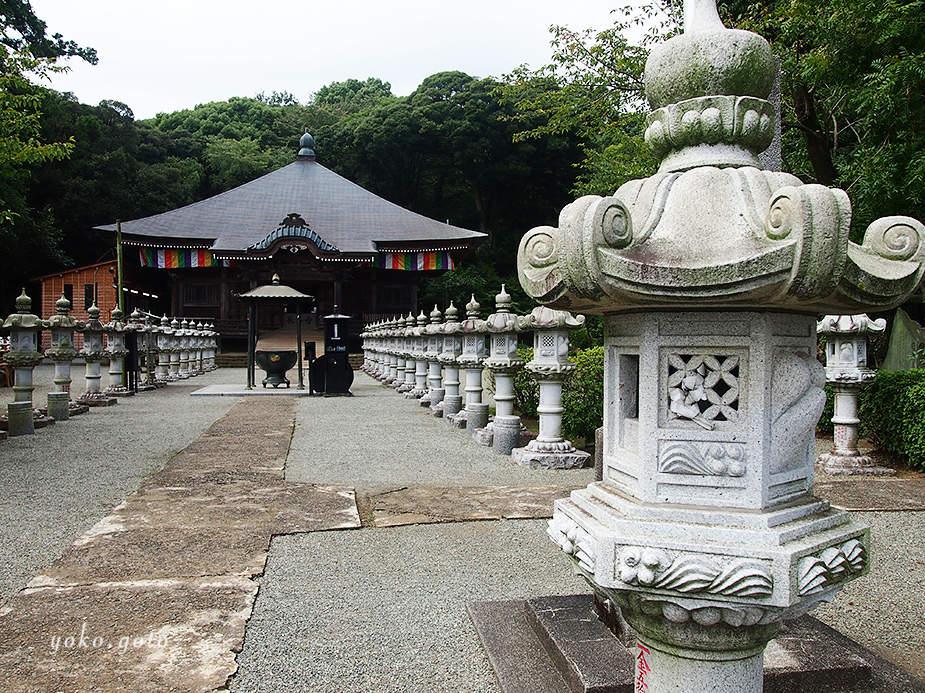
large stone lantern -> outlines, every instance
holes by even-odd
[[[860,454],[858,447],[858,396],[862,388],[876,378],[876,372],[869,368],[867,362],[867,335],[883,333],[886,327],[885,319],[872,320],[865,314],[853,315],[826,315],[817,325],[817,333],[826,336],[826,379],[835,392],[835,409],[832,421],[834,428],[834,445],[831,451],[820,456],[817,462],[824,472],[835,474],[892,474],[896,471],[875,466],[870,457]]]
[[[51,335],[51,347],[45,351],[45,356],[53,361],[55,369],[54,380],[55,392],[64,393],[69,393],[71,385],[71,365],[78,352],[75,347],[74,336],[75,330],[82,328],[84,324],[70,316],[71,303],[63,294],[56,302],[56,315],[49,318],[48,324]]]
[[[585,196],[562,209],[558,227],[533,228],[521,241],[518,257],[519,277],[528,294],[551,307],[605,315],[604,479],[557,502],[548,532],[601,598],[618,606],[637,636],[637,690],[680,693],[761,691],[763,650],[782,621],[804,613],[869,570],[869,529],[813,496],[814,428],[824,404],[824,370],[816,359],[816,315],[895,307],[919,285],[923,272],[925,226],[910,217],[888,217],[871,223],[860,245],[849,241],[851,207],[845,191],[805,184],[790,174],[761,170],[757,154],[772,141],[775,113],[769,98],[775,63],[767,42],[757,34],[723,28],[712,0],[685,0],[685,33],[653,49],[646,67],[646,90],[651,107],[645,139],[662,164],[654,177],[628,182],[609,197]]]
[[[31,407],[33,387],[33,369],[43,360],[43,354],[38,351],[39,343],[39,333],[48,325],[31,311],[32,301],[23,288],[22,294],[15,301],[16,312],[9,315],[1,326],[10,335],[10,348],[4,358],[14,371],[14,402],[30,402],[29,416],[31,417]]]

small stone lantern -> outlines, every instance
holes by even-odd
[[[563,381],[576,369],[576,365],[568,359],[568,330],[580,327],[586,322],[584,316],[572,316],[569,312],[554,310],[541,306],[534,309],[524,322],[524,329],[532,329],[534,333],[534,358],[525,366],[537,381],[539,388],[539,435],[525,447],[512,450],[512,460],[519,464],[533,468],[566,469],[584,467],[590,462],[590,455],[575,448],[571,442],[563,438],[561,434]]]
[[[124,314],[117,306],[111,312],[111,322],[102,326],[107,336],[107,350],[110,359],[109,384],[104,393],[111,396],[122,397],[134,395],[134,392],[125,386],[125,358],[129,352],[126,346],[126,333],[132,331],[131,327],[122,322]]]
[[[170,327],[170,321],[166,315],[160,319],[160,324],[157,329],[155,343],[157,356],[156,375],[156,381],[160,383],[167,383],[174,379],[170,375],[171,352],[170,348],[172,331]]]
[[[170,380],[175,381],[181,378],[181,323],[175,316],[169,323],[170,330],[169,335],[170,365],[169,368],[169,374]]]
[[[459,392],[459,365],[457,359],[461,352],[461,323],[457,320],[458,312],[452,301],[445,312],[445,321],[442,326],[443,342],[443,348],[438,359],[444,370],[443,387],[445,391],[442,403],[431,406],[431,411],[434,416],[439,417],[455,414],[462,408],[462,397]]]
[[[414,331],[416,328],[416,320],[411,311],[404,321],[404,326],[402,329],[400,349],[400,363],[402,364],[399,370],[399,377],[400,383],[396,391],[402,393],[406,393],[414,390],[416,365],[414,359],[414,350],[415,342]]]
[[[485,367],[491,371],[495,384],[494,401],[497,408],[493,422],[483,429],[475,431],[473,438],[480,444],[491,445],[496,453],[510,455],[512,450],[519,446],[521,423],[519,416],[514,415],[514,406],[516,399],[514,388],[514,377],[525,366],[525,361],[518,356],[518,333],[522,330],[524,320],[510,311],[511,297],[506,291],[506,286],[502,285],[501,291],[495,298],[496,312],[487,317],[486,327],[491,337],[490,353],[484,363]]]
[[[416,325],[414,329],[414,346],[412,357],[414,359],[415,369],[414,373],[415,381],[415,386],[410,392],[406,393],[406,397],[418,399],[424,395],[427,389],[427,371],[426,348],[427,344],[426,327],[428,323],[428,318],[422,310],[416,320]]]
[[[78,352],[74,345],[74,330],[83,328],[83,323],[69,316],[71,308],[71,302],[62,294],[56,303],[56,315],[49,319],[48,323],[51,334],[51,347],[45,351],[45,356],[53,361],[55,365],[55,373],[54,377],[55,391],[61,393],[69,393],[71,385],[71,365]]]
[[[482,403],[482,376],[483,362],[487,355],[486,344],[486,322],[480,318],[481,307],[473,294],[470,301],[466,306],[467,318],[461,323],[462,339],[462,351],[456,362],[465,370],[466,375],[464,408],[449,418],[454,427],[470,429],[469,421],[470,413],[475,412],[472,423],[478,428],[484,427],[488,420],[488,405]]]
[[[100,390],[101,370],[101,362],[108,357],[104,348],[103,339],[104,325],[99,319],[100,311],[94,302],[88,310],[88,319],[81,330],[84,338],[84,345],[80,352],[86,363],[85,380],[85,392],[76,400],[80,403],[89,406],[109,406],[117,403],[116,399],[105,394]]]
[[[188,320],[184,319],[180,322],[179,330],[175,333],[179,339],[179,360],[178,377],[181,379],[186,379],[190,377],[190,340],[191,334]]]
[[[817,465],[825,472],[832,474],[894,475],[894,470],[875,466],[869,457],[861,455],[857,447],[858,437],[858,394],[864,386],[875,379],[876,373],[867,366],[867,335],[885,332],[886,323],[885,319],[872,320],[865,314],[852,315],[826,315],[817,325],[817,333],[826,336],[826,380],[835,391],[835,409],[832,421],[834,428],[834,446],[830,452],[822,455],[817,460]]]
[[[33,375],[34,367],[41,362],[43,355],[38,351],[39,333],[47,324],[31,312],[32,302],[23,289],[15,304],[17,311],[6,318],[2,326],[3,330],[10,333],[10,349],[4,357],[6,361],[14,370],[14,401],[7,406],[9,436],[29,435],[34,433],[35,426],[32,407]]]
[[[425,350],[425,356],[428,366],[428,391],[419,401],[421,406],[428,407],[433,406],[443,399],[445,391],[442,387],[442,368],[438,358],[442,350],[442,321],[443,317],[441,312],[436,305],[429,315],[429,322],[425,329],[425,335],[427,340]]]

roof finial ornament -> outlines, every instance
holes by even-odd
[[[305,133],[301,137],[299,143],[300,149],[297,155],[297,160],[315,161],[315,153],[313,150],[314,144],[314,140],[311,134],[309,134],[306,127]]]

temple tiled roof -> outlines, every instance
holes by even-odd
[[[260,243],[282,226],[285,219],[296,214],[318,238],[342,254],[368,254],[394,246],[409,246],[424,249],[441,249],[451,246],[474,247],[480,243],[485,234],[436,221],[405,209],[381,198],[319,164],[311,158],[301,158],[297,161],[255,180],[205,200],[167,212],[121,223],[123,236],[135,241],[168,246],[186,243],[191,246],[208,247],[217,252],[241,252]],[[96,227],[101,230],[115,231],[116,224]]]

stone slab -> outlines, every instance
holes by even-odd
[[[360,528],[360,522],[353,490],[339,487],[320,487],[298,483],[268,486],[241,481],[224,484],[203,484],[185,487],[149,488],[143,493],[135,493],[86,533],[67,551],[31,582],[30,586],[87,584],[97,582],[219,575],[257,576],[263,573],[270,537],[274,534]]]
[[[546,651],[546,658],[556,667],[571,693],[633,693],[633,654],[593,615],[591,594],[535,598],[521,603],[522,614],[518,619],[516,602],[499,602],[470,605],[469,611],[504,692],[530,690],[529,671],[519,670],[517,661],[502,651],[518,642],[530,643],[530,633],[512,632],[522,628],[529,629]],[[810,689],[831,693],[924,693],[925,684],[812,617],[806,616],[783,624],[779,636],[768,645],[765,658],[765,693],[801,693]],[[509,689],[503,683],[516,675],[517,685]]]
[[[515,463],[534,469],[576,469],[588,466],[594,462],[589,453],[578,450],[571,453],[556,453],[534,452],[525,447],[512,449],[511,458]]]
[[[206,692],[222,687],[237,668],[234,654],[242,648],[245,624],[250,615],[258,586],[253,581],[238,577],[224,576],[182,580],[159,580],[101,584],[72,588],[48,588],[22,591],[7,604],[0,617],[0,688],[6,693],[34,693],[38,691],[131,691],[135,693],[161,693],[165,691]]]
[[[527,624],[525,602],[521,600],[469,602],[467,609],[503,693],[570,693],[570,689],[565,683],[533,629]]]
[[[374,522],[377,527],[483,520],[548,518],[552,516],[553,502],[557,499],[567,497],[571,491],[583,486],[550,485],[546,486],[522,487],[503,486],[491,487],[407,487],[370,493]]]
[[[836,507],[851,511],[925,511],[925,477],[913,478],[872,478],[842,477],[835,479],[817,476],[813,492],[819,497],[827,500]]]

